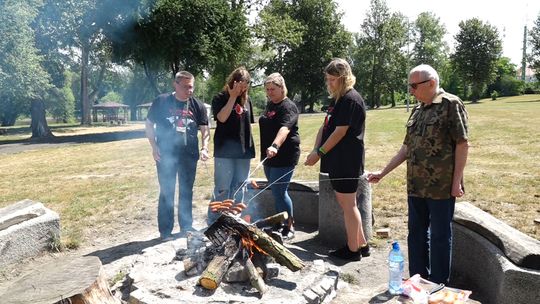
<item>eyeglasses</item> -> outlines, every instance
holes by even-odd
[[[431,81],[429,80],[433,80],[431,78],[420,82],[414,83],[410,83],[408,84],[410,88],[414,89],[416,90],[418,86],[418,85]]]

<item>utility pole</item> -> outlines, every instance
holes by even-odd
[[[523,46],[522,60],[521,71],[521,80],[524,81],[525,81],[526,77],[526,61],[527,51],[526,53],[527,47],[527,25],[524,26]]]

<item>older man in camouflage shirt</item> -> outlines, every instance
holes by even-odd
[[[437,283],[447,283],[450,274],[452,234],[451,226],[456,198],[464,195],[463,174],[468,152],[468,140],[467,113],[460,98],[439,88],[439,78],[437,73],[430,65],[419,65],[411,70],[409,74],[410,93],[420,102],[413,110],[407,124],[407,132],[401,149],[381,171],[368,174],[368,181],[376,183],[407,159],[407,184],[409,215],[408,220],[409,233],[408,237],[409,271],[410,275],[418,274]]]

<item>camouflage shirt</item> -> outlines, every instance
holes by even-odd
[[[436,199],[446,199],[451,197],[451,191],[454,168],[455,150],[456,143],[468,140],[468,116],[463,104],[459,97],[445,92],[441,89],[431,104],[427,105],[421,103],[413,109],[407,124],[407,131],[404,143],[407,147],[407,187],[409,196]]]

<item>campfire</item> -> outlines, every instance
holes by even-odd
[[[279,273],[278,264],[286,267],[294,272],[304,268],[304,263],[283,245],[280,234],[272,231],[271,227],[282,222],[287,219],[287,213],[283,212],[255,222],[250,223],[240,217],[241,211],[247,207],[241,203],[235,205],[229,200],[221,202],[213,202],[210,206],[211,210],[220,213],[219,217],[204,233],[210,242],[206,242],[202,235],[192,234],[188,235],[187,244],[187,249],[177,251],[176,259],[183,261],[185,275],[190,276],[200,275],[198,282],[204,288],[210,290],[216,290],[228,272],[234,272],[247,274],[247,276],[236,276],[250,282],[252,287],[256,288],[261,296],[266,292],[266,280],[276,277]],[[235,281],[242,281],[240,278]]]

